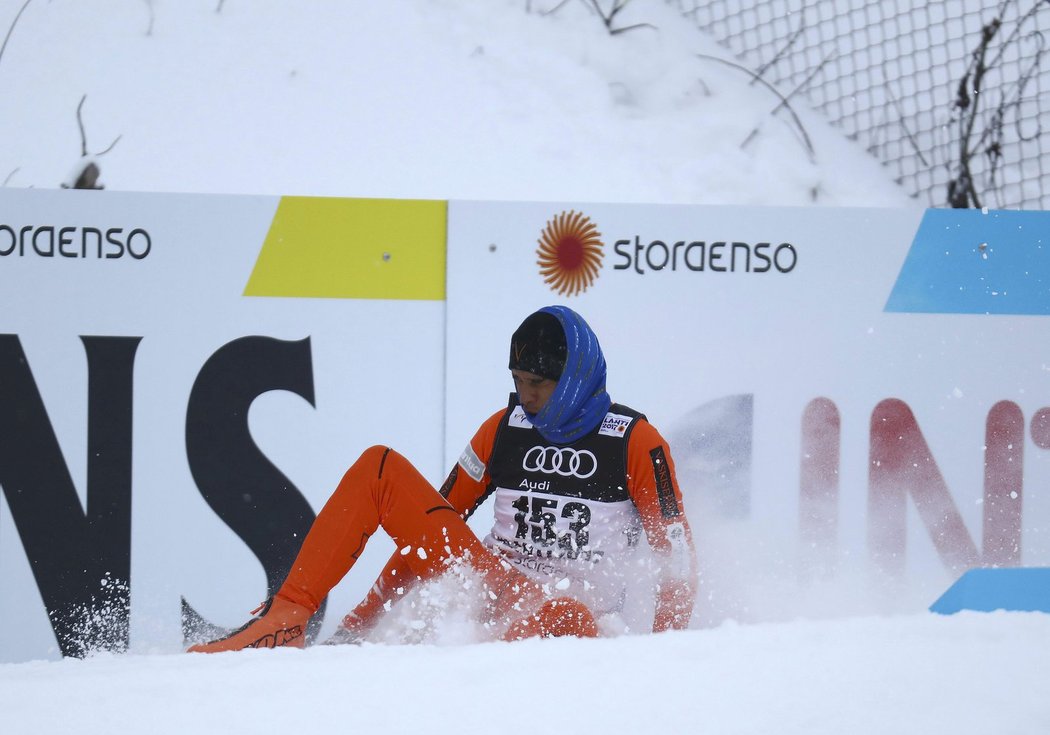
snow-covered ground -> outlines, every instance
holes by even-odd
[[[0,666],[0,725],[5,733],[87,733],[148,732],[154,735],[197,733],[487,733],[498,732],[689,733],[807,735],[1041,734],[1050,731],[1049,616],[1043,613],[968,613],[739,626],[602,640],[552,640],[448,646],[348,646],[203,655],[114,656]]]
[[[583,0],[407,0],[367,1],[119,0],[0,0],[0,39],[24,6],[0,57],[0,181],[11,187],[56,188],[81,163],[76,107],[85,94],[82,115],[89,154],[117,144],[96,159],[108,190],[454,198],[917,207],[878,164],[812,115],[798,110],[815,152],[811,156],[775,97],[737,70],[696,56],[725,53],[660,0],[635,0],[616,22],[653,24],[611,37]],[[592,641],[557,640],[504,644],[385,645],[197,656],[166,652],[0,665],[0,731],[5,733],[222,732],[426,732],[537,731],[771,733],[1050,733],[1050,615],[1011,614],[914,615],[804,620]]]

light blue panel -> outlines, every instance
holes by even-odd
[[[969,570],[946,591],[930,608],[933,613],[950,614],[964,610],[970,610],[987,612],[997,610],[1050,612],[1050,567],[1023,567],[1019,568],[983,568]]]
[[[1050,315],[1050,212],[1032,211],[990,211],[951,209],[928,209],[925,214],[885,307],[886,312],[981,314]]]

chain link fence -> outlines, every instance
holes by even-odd
[[[808,103],[889,167],[895,179],[913,195],[934,206],[1047,209],[1050,204],[1050,140],[1043,134],[1050,126],[1050,59],[1045,53],[1050,29],[1050,0],[667,0],[737,56],[742,64],[778,89],[793,104]]]

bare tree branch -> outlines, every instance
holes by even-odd
[[[1049,8],[1050,0],[1036,0],[1016,21],[1008,34],[1003,26],[1009,6],[1018,4],[1017,0],[1004,0],[998,6],[997,15],[982,27],[978,44],[971,54],[970,61],[957,86],[955,99],[952,105],[952,122],[957,124],[956,161],[949,160],[948,165],[953,168],[948,185],[947,203],[955,208],[981,207],[985,196],[978,194],[978,185],[974,168],[983,162],[983,179],[981,188],[994,199],[1000,198],[998,178],[1004,162],[1004,141],[1008,115],[1014,114],[1018,140],[1028,143],[1040,136],[1042,131],[1038,123],[1034,134],[1026,136],[1021,129],[1022,119],[1019,112],[1026,100],[1025,90],[1037,73],[1044,53],[1044,39],[1038,29],[1029,31],[1025,28],[1039,10]],[[1024,64],[1013,83],[985,90],[986,75],[1002,65],[1009,47],[1021,43],[1022,39],[1034,39],[1037,45],[1033,54],[1026,50],[1021,54]]]
[[[149,13],[149,21],[145,36],[152,36],[154,25],[155,18],[155,14],[153,4],[153,0],[145,0]]]
[[[763,76],[765,72],[779,61],[792,47],[795,43],[802,35],[806,28],[805,17],[805,7],[803,6],[799,9],[800,21],[799,26],[786,43],[770,60],[759,68],[756,73],[759,77]],[[754,84],[756,80],[752,80],[749,84]],[[821,65],[821,67],[826,63],[826,59]]]
[[[82,109],[88,95],[84,94],[77,107],[77,121],[81,136],[82,150],[81,162],[83,166],[72,185],[64,183],[60,185],[64,188],[103,190],[103,185],[99,183],[100,169],[97,163],[89,158],[85,128],[82,117]],[[104,155],[112,150],[123,136],[119,134],[105,150],[93,155],[96,157]]]
[[[815,150],[805,128],[802,124],[800,119],[791,106],[787,98],[777,89],[750,69],[734,62],[715,56],[704,54],[695,54],[699,58],[715,61],[744,72],[764,86],[780,99],[782,105],[789,113],[794,121],[811,161],[815,159]],[[744,142],[742,146],[751,140],[757,131],[753,131]],[[780,105],[775,109],[780,109]]]
[[[30,4],[31,0],[26,0],[14,18],[5,37],[2,45],[0,45],[0,60],[2,60],[3,55],[9,40],[13,32],[15,27],[26,8]]]
[[[776,107],[772,110],[771,114],[775,114],[782,107],[786,105],[786,102],[792,98],[812,81],[823,69],[831,60],[837,57],[837,52],[832,51],[825,56],[818,65],[814,67],[806,77],[789,93],[785,96],[783,101]],[[763,70],[759,70],[756,74],[761,75]],[[753,79],[750,83],[754,83]]]
[[[84,94],[81,99],[77,107],[76,116],[81,138],[82,157],[86,157],[88,155],[87,148],[87,143],[85,130],[82,119],[82,108],[86,99],[86,94]]]
[[[554,14],[561,10],[561,8],[568,4],[569,0],[563,0],[555,6],[547,10],[540,11],[542,16],[546,17]]]
[[[106,154],[112,150],[116,145],[122,137],[122,133],[116,137],[108,147],[101,151],[95,154],[95,156],[99,157]]]
[[[604,11],[597,0],[590,0],[590,4],[602,20],[610,35],[617,35],[638,28],[647,27],[656,30],[654,25],[647,23],[639,23],[628,26],[617,28],[613,28],[613,24],[616,16],[626,7],[630,0],[613,0],[608,12]]]
[[[87,94],[83,94],[77,108],[77,120],[80,132],[82,144],[82,158],[89,155],[87,147],[87,143],[85,129],[82,118],[82,109],[86,99]],[[122,137],[120,133],[106,149],[92,155],[99,156],[104,155],[112,150]]]

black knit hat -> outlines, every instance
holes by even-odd
[[[511,337],[509,368],[526,371],[553,380],[559,379],[564,369],[567,355],[567,345],[564,329],[556,316],[546,311],[537,311],[525,319]]]

